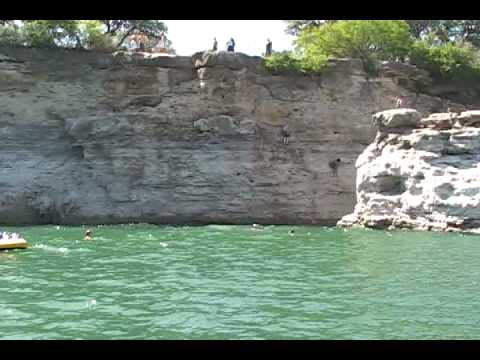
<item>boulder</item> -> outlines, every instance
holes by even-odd
[[[374,124],[375,125],[380,128],[417,128],[421,119],[421,115],[418,111],[414,109],[400,108],[401,109],[396,109],[384,111],[374,114],[372,119]]]
[[[218,52],[212,52],[208,51],[194,54],[192,58],[194,63],[195,68],[222,66],[231,70],[240,70],[246,68],[252,70],[259,70],[263,62],[262,57],[250,56],[242,53],[234,52],[235,53],[222,51]]]
[[[236,127],[233,121],[232,117],[225,115],[221,115],[206,119],[200,119],[194,122],[194,127],[201,132],[212,132],[220,134],[232,134],[236,132]]]

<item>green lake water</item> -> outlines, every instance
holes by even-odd
[[[246,226],[163,227],[144,225],[94,227],[95,241],[82,241],[84,228],[45,226],[2,229],[21,233],[31,244],[30,249],[0,252],[0,339],[480,339],[480,237],[451,234],[341,230],[331,228],[271,226],[258,231]],[[290,229],[296,230],[294,235],[287,234]]]

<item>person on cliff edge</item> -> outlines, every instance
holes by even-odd
[[[230,52],[234,52],[235,46],[235,42],[233,38],[231,38],[227,43],[227,51]]]
[[[215,52],[217,51],[218,47],[218,43],[216,38],[214,38],[213,46],[212,51]]]
[[[266,49],[265,56],[266,57],[268,57],[272,55],[272,43],[270,39],[267,39]]]

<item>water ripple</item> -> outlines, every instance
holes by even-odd
[[[25,236],[32,245],[28,250],[0,253],[0,289],[1,339],[390,339],[423,338],[438,339],[479,338],[480,304],[476,296],[480,288],[479,274],[480,237],[451,234],[437,234],[348,230],[314,227],[269,226],[254,228],[250,226],[162,227],[147,225],[120,225],[94,228],[95,241],[82,241],[83,228],[46,226],[11,229]],[[295,236],[287,234],[290,229],[295,229]]]

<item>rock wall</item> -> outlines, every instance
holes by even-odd
[[[339,226],[352,226],[356,225],[375,228],[407,228],[423,230],[446,231],[480,232],[480,111],[432,114],[424,118],[414,109],[399,109],[377,113],[373,118],[379,129],[375,141],[361,154],[356,163],[357,171],[357,194],[358,200],[353,214],[346,216],[339,222]]]
[[[414,68],[384,63],[380,77],[369,78],[357,60],[335,60],[321,77],[295,74],[268,74],[263,68],[261,59],[240,54],[200,53],[190,57],[153,57],[148,55],[108,54],[71,50],[46,50],[22,48],[0,48],[0,224],[83,224],[134,222],[185,224],[224,223],[250,223],[331,224],[352,210],[355,203],[355,159],[373,139],[375,130],[370,121],[371,113],[391,107],[395,96],[405,95],[415,107],[426,113],[452,106],[460,110],[464,107],[417,91],[430,79]],[[287,124],[290,135],[288,145],[283,144],[281,130]]]

